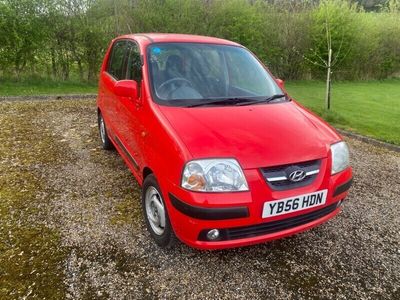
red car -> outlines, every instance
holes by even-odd
[[[349,151],[347,145],[333,128],[293,100],[285,91],[283,81],[274,78],[265,66],[246,48],[234,42],[210,37],[174,34],[152,34],[123,35],[112,41],[101,68],[98,98],[98,120],[103,149],[116,148],[142,187],[142,205],[147,228],[157,244],[163,247],[170,247],[176,236],[187,245],[203,249],[217,249],[241,246],[264,242],[301,232],[327,221],[338,213],[352,183],[352,170],[349,164]]]

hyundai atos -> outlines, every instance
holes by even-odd
[[[171,246],[175,236],[190,246],[203,249],[216,249],[241,246],[263,242],[294,234],[309,229],[326,221],[337,214],[352,182],[352,170],[349,164],[349,152],[346,144],[333,128],[292,99],[285,91],[283,81],[274,78],[265,66],[245,47],[230,41],[209,37],[173,34],[133,34],[119,37],[113,40],[105,56],[101,69],[97,106],[99,130],[103,148],[108,149],[115,147],[142,187],[142,207],[147,228],[157,244],[163,247]]]

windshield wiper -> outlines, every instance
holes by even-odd
[[[243,103],[240,103],[234,104],[238,106],[249,105],[261,103],[268,103],[276,99],[282,98],[287,96],[284,94],[276,94],[269,97],[262,99],[254,100]]]
[[[199,103],[192,104],[185,107],[196,107],[212,105],[233,105],[238,106],[255,104],[260,103],[267,103],[279,98],[286,97],[286,95],[282,94],[276,94],[269,97],[262,99],[241,98],[237,97],[231,98],[215,99],[211,99],[203,101]]]
[[[235,97],[233,98],[213,99],[210,99],[204,100],[201,102],[193,104],[186,106],[187,107],[195,107],[213,105],[237,105],[240,103],[249,103],[255,101],[254,99],[244,98]]]

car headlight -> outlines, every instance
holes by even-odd
[[[234,159],[202,159],[200,160],[194,160],[187,163],[183,172],[181,186],[186,189],[195,191],[208,192],[218,192],[241,191],[248,191],[248,186],[242,170],[238,162]]]
[[[342,141],[331,145],[332,166],[331,173],[332,175],[342,171],[348,167],[349,165],[349,151],[348,147],[346,143]]]

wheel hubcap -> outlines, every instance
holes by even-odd
[[[102,117],[100,117],[100,134],[102,142],[105,143],[105,126],[104,121]]]
[[[145,203],[146,215],[152,229],[157,235],[163,235],[165,228],[165,209],[159,193],[155,188],[151,186],[147,190],[145,196]]]

